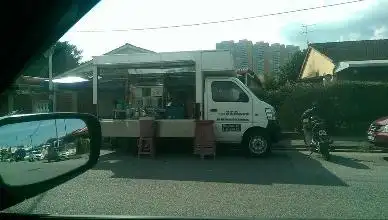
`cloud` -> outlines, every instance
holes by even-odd
[[[382,39],[387,37],[388,35],[388,31],[387,26],[381,26],[381,27],[374,30],[374,34],[371,39]]]
[[[388,38],[388,15],[387,11],[388,5],[388,1],[384,0],[380,0],[372,4],[368,7],[355,13],[347,19],[335,22],[318,23],[310,27],[310,31],[308,33],[308,40],[313,43],[326,42],[331,42],[351,40],[360,40],[379,39]],[[306,38],[302,33],[301,23],[293,23],[282,29],[282,36],[287,43],[305,46],[306,44]]]

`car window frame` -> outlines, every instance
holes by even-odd
[[[250,100],[249,96],[244,89],[241,88],[236,82],[230,81],[223,81],[219,80],[217,81],[212,81],[210,87],[211,91],[211,95],[212,101],[216,102],[217,103],[223,103],[227,102],[232,103],[248,103]],[[243,94],[244,94],[244,100],[242,101],[237,100],[235,101],[228,101],[216,100],[214,96],[215,92],[214,91],[214,84],[216,83],[229,83],[233,84],[234,87],[229,87],[232,88],[238,88],[240,91],[241,92],[240,95]]]

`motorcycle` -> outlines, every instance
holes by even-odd
[[[310,146],[310,155],[315,152],[321,154],[325,160],[329,160],[330,158],[330,153],[333,149],[332,144],[333,142],[328,134],[327,130],[326,129],[322,120],[316,117],[310,117],[309,119],[311,124],[311,128],[312,142]],[[303,122],[306,123],[306,121]]]

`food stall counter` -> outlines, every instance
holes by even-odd
[[[157,124],[157,137],[175,137],[179,138],[188,137],[195,137],[195,119],[162,119],[160,120],[155,120]],[[139,137],[139,120],[123,119],[104,119],[100,120],[102,135],[104,137]]]

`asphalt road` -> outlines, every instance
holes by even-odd
[[[155,160],[147,159],[139,159],[129,156],[119,156],[115,154],[108,154],[101,156],[99,164],[93,169],[70,181],[47,192],[8,209],[7,212],[45,213],[57,214],[128,215],[226,217],[310,218],[350,218],[367,219],[388,218],[388,169],[387,154],[349,153],[333,153],[332,162],[323,161],[319,156],[309,157],[299,152],[283,152],[273,152],[272,157],[263,159],[248,159],[238,156],[219,156],[214,160],[201,160],[194,157],[184,156],[162,155]]]
[[[77,159],[72,159],[48,163],[47,160],[37,161],[31,162],[27,161],[11,162],[0,162],[0,173],[2,178],[4,182],[10,185],[22,185],[35,183],[43,181],[52,178],[70,171],[79,167],[85,164],[88,160],[88,156],[84,156]]]

